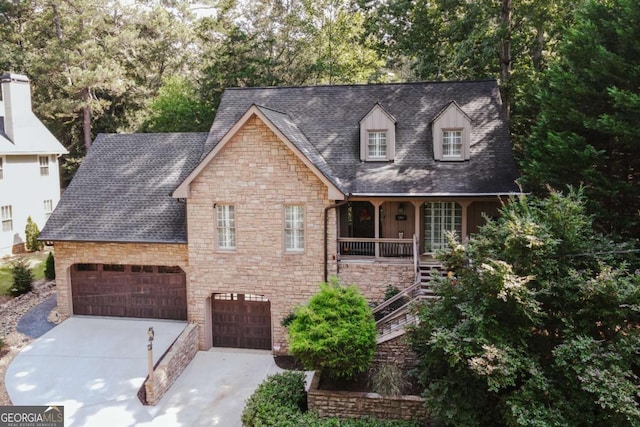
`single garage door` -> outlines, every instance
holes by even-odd
[[[88,264],[75,264],[71,269],[72,298],[74,314],[88,315],[187,320],[186,288],[186,275],[179,267],[173,266]]]
[[[212,307],[213,347],[225,347],[259,349],[271,350],[271,322],[270,303],[264,296],[247,294],[222,293],[214,294],[211,299]]]

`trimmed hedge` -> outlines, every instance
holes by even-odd
[[[242,414],[242,422],[245,427],[375,427],[417,427],[421,424],[415,422],[378,420],[374,419],[355,419],[321,418],[314,414],[307,412],[307,401],[304,385],[306,380],[303,372],[284,372],[269,377],[261,383],[253,394],[247,401]]]

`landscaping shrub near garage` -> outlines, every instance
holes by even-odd
[[[306,393],[304,388],[305,376],[303,372],[283,372],[269,377],[261,383],[253,394],[247,401],[242,414],[242,422],[244,427],[265,427],[269,426],[278,427],[416,427],[421,424],[415,422],[378,420],[372,419],[354,419],[320,418],[315,414],[307,412]]]
[[[31,291],[33,282],[33,273],[29,267],[29,263],[27,259],[23,258],[13,262],[12,267],[13,285],[11,289],[11,296],[18,296]]]

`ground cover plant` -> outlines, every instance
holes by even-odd
[[[503,207],[499,218],[492,220],[464,247],[452,240],[450,249],[440,257],[455,276],[441,279],[434,289],[439,299],[423,305],[419,310],[420,324],[409,333],[412,346],[419,356],[419,373],[428,407],[434,417],[445,425],[460,426],[639,426],[640,420],[640,273],[628,269],[625,250],[593,232],[591,217],[585,214],[585,202],[580,190],[567,195],[554,192],[546,199],[527,197],[514,198]]]

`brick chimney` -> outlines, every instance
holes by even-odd
[[[8,138],[15,144],[16,129],[20,127],[28,124],[32,116],[30,84],[28,77],[18,74],[6,73],[0,76],[0,80],[2,91],[2,102],[4,105],[4,131]]]

